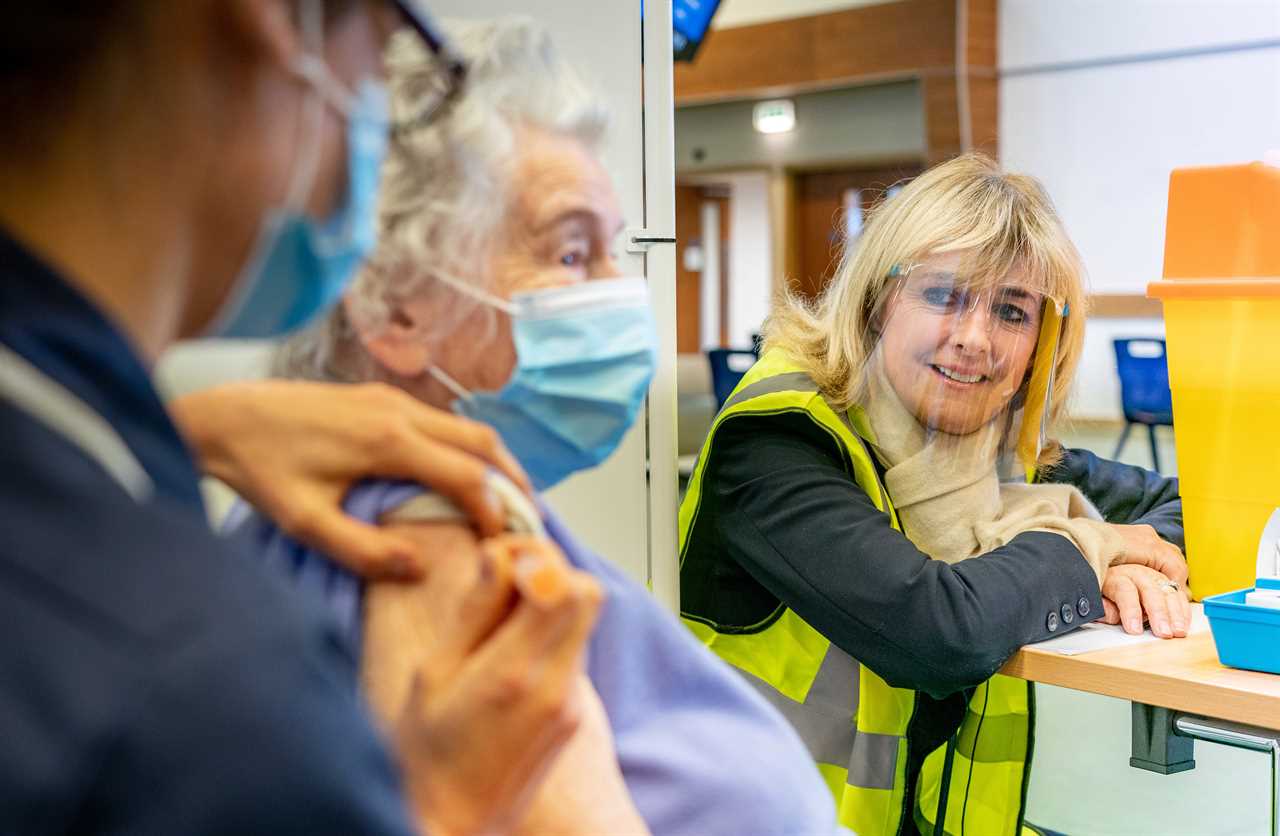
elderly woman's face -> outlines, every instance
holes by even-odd
[[[623,224],[610,178],[594,155],[577,140],[540,131],[524,131],[520,136],[521,154],[514,167],[506,229],[491,259],[493,286],[506,298],[516,293],[583,282],[590,279],[619,276],[613,246]]]
[[[492,272],[488,286],[495,294],[508,299],[517,293],[620,276],[613,249],[622,227],[621,213],[608,175],[591,151],[576,139],[543,131],[526,130],[517,137],[519,156],[513,165],[506,219],[488,263]],[[517,361],[508,319],[501,315],[494,339],[482,346],[456,336],[468,331],[457,331],[439,365],[469,390],[495,391],[507,382]]]
[[[1008,405],[1024,380],[1039,334],[1043,299],[1027,290],[1021,269],[1014,269],[997,287],[977,292],[965,287],[956,275],[963,253],[948,253],[929,257],[913,267],[891,292],[882,317],[881,349],[888,380],[908,410],[927,428],[963,436],[987,424]]]

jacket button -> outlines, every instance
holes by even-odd
[[[1089,600],[1085,597],[1081,596],[1077,602],[1076,607],[1078,613],[1082,618],[1088,616],[1091,611],[1091,606]]]
[[[1061,618],[1062,624],[1071,624],[1074,620],[1074,613],[1071,606],[1065,603],[1060,608]]]
[[[1059,623],[1059,617],[1057,612],[1052,611],[1048,613],[1046,621],[1046,627],[1049,632],[1054,632],[1058,629]]]

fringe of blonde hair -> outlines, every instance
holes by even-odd
[[[868,360],[880,336],[875,325],[895,283],[894,267],[913,264],[932,254],[965,251],[960,273],[967,285],[978,289],[999,285],[1014,266],[1023,267],[1030,289],[1058,301],[1067,311],[1060,338],[1048,413],[1050,427],[1061,422],[1082,350],[1087,302],[1083,264],[1045,190],[1035,177],[1004,172],[987,156],[971,152],[935,166],[905,185],[899,193],[874,208],[857,239],[846,242],[835,275],[823,294],[813,303],[785,289],[763,329],[764,350],[779,348],[811,376],[833,408],[842,411],[860,402],[866,390]],[[1043,468],[1061,458],[1060,444],[1048,444],[1037,462]]]

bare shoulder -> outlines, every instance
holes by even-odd
[[[384,527],[419,545],[426,570],[421,581],[411,584],[387,582],[369,584],[365,594],[361,677],[366,697],[376,716],[386,724],[397,717],[408,696],[414,674],[419,666],[427,662],[433,649],[454,620],[454,609],[466,590],[474,584],[480,566],[480,542],[475,532],[462,521],[432,521],[428,522],[389,522]]]
[[[398,521],[383,522],[380,527],[385,531],[398,535],[417,544],[424,562],[428,579],[433,570],[446,566],[460,554],[476,554],[479,550],[479,538],[475,531],[463,521]]]

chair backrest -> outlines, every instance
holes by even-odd
[[[726,349],[712,349],[707,352],[712,374],[712,385],[718,408],[723,406],[740,380],[756,361],[757,355],[752,350]]]
[[[1171,391],[1169,387],[1165,340],[1160,338],[1114,339],[1121,390],[1122,406],[1126,420],[1152,424],[1173,424]]]

